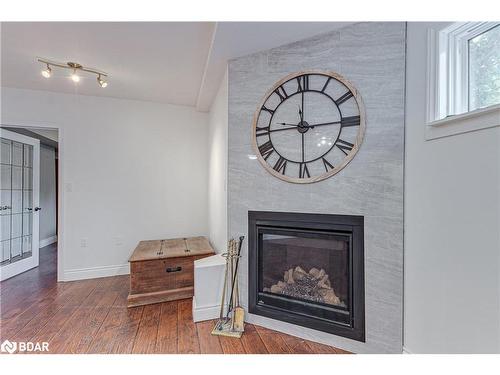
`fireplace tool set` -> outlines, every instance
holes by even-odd
[[[241,256],[241,250],[244,236],[240,236],[238,240],[232,239],[228,241],[228,251],[222,255],[226,260],[226,265],[224,283],[222,294],[222,298],[219,318],[212,332],[213,335],[219,335],[240,338],[244,330],[244,309],[240,306],[238,280],[238,267]]]

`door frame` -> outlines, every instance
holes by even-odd
[[[65,190],[63,189],[64,173],[64,127],[57,123],[45,124],[37,124],[29,123],[25,124],[21,123],[1,122],[2,126],[17,128],[38,129],[58,130],[58,158],[57,183],[58,194],[57,201],[58,212],[57,213],[57,281],[60,282],[65,281],[64,274],[65,245],[64,238],[64,217],[65,212],[64,208]]]
[[[29,257],[4,266],[1,269],[1,276],[0,278],[2,281],[39,266],[39,211],[32,210],[32,255]],[[0,129],[0,137],[4,137],[13,141],[33,146],[33,197],[32,208],[39,207],[40,181],[40,140],[3,129]]]

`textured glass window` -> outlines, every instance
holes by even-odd
[[[499,25],[473,38],[468,41],[469,51],[469,110],[473,110],[493,105],[500,103],[500,25]]]

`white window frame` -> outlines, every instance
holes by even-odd
[[[484,108],[469,111],[469,65],[468,41],[477,36],[500,24],[499,22],[457,22],[440,29],[428,29],[427,84],[427,114],[426,118],[427,124],[426,138],[438,138],[443,136],[496,126],[500,126],[500,104]],[[455,129],[438,130],[434,128],[454,124],[459,124]]]

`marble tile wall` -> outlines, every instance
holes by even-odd
[[[366,342],[364,343],[254,315],[248,315],[247,320],[267,327],[359,353],[402,353],[403,266],[403,199],[404,131],[405,51],[405,23],[358,23],[329,33],[291,44],[232,60],[229,65],[228,194],[228,232],[230,237],[247,233],[248,210],[258,210],[361,215],[365,216],[365,262]],[[278,80],[290,73],[305,69],[333,70],[348,79],[360,92],[366,108],[366,132],[364,142],[352,162],[338,174],[326,180],[313,184],[292,184],[273,177],[255,160],[248,158],[252,154],[251,139],[252,118],[258,104],[268,89]],[[247,304],[247,249],[245,240],[240,278],[243,305]]]

